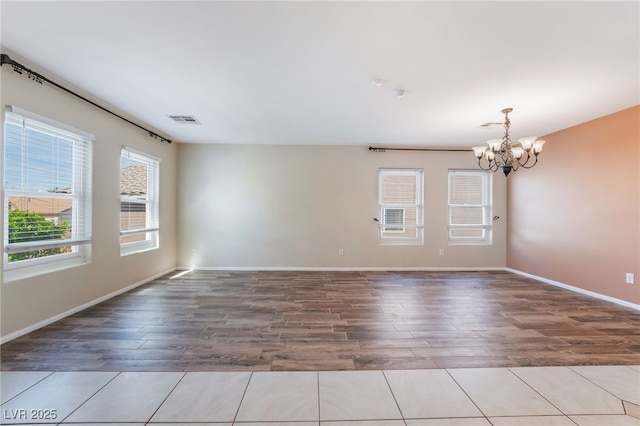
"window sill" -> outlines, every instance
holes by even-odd
[[[138,244],[134,243],[134,245],[121,245],[120,252],[121,257],[149,251],[158,249],[159,247],[158,245],[146,244]]]
[[[415,241],[399,240],[395,241],[391,240],[380,240],[378,245],[386,245],[395,246],[402,245],[413,246],[417,246],[424,245],[424,241],[414,240]]]
[[[6,266],[3,272],[3,282],[6,283],[26,279],[37,276],[68,269],[90,263],[87,259],[81,255],[77,255],[66,259],[54,260],[34,265],[25,265],[17,266],[14,264]]]
[[[449,241],[447,245],[454,246],[490,246],[492,245],[492,241],[472,241],[466,240],[464,241]]]

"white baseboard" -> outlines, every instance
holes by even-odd
[[[385,267],[194,267],[180,266],[175,269],[180,270],[221,271],[310,271],[308,272],[316,271],[320,272],[327,271],[333,271],[337,272],[344,271],[360,271],[364,272],[369,271],[423,271],[427,272],[448,271],[456,272],[487,271],[504,271],[506,267],[391,267],[393,266]]]
[[[83,310],[102,302],[124,293],[174,271],[177,269],[173,268],[144,279],[126,287],[118,290],[67,311],[30,326],[9,334],[0,338],[0,344],[3,344],[43,327]]]
[[[548,279],[521,271],[509,268],[505,268],[505,270],[511,272],[555,286],[559,287],[596,298],[614,303],[640,311],[640,305],[594,292]]]

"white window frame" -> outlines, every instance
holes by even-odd
[[[124,146],[121,148],[120,163],[120,170],[122,174],[122,162],[124,158],[129,158],[135,161],[146,165],[147,175],[146,179],[147,185],[146,198],[142,199],[128,196],[125,194],[121,194],[120,201],[121,208],[123,203],[137,204],[144,205],[145,215],[145,227],[131,230],[120,230],[120,237],[127,235],[144,234],[145,239],[141,241],[120,243],[120,250],[121,256],[129,255],[159,248],[159,195],[160,159],[148,154],[129,147]]]
[[[450,169],[448,175],[448,188],[447,192],[448,196],[448,241],[449,245],[491,245],[493,233],[493,202],[492,189],[493,173],[489,171],[477,170],[470,170]],[[482,202],[478,204],[453,204],[451,200],[452,186],[452,177],[458,175],[481,177],[482,181]],[[472,224],[452,224],[453,210],[461,208],[482,208],[482,223]],[[457,237],[452,234],[457,230],[463,229],[467,230],[472,229],[481,231],[481,236],[477,237]]]
[[[424,174],[422,169],[399,169],[386,168],[379,169],[378,178],[378,231],[379,243],[383,245],[420,245],[424,244]],[[389,176],[411,176],[415,178],[415,193],[413,203],[385,203],[383,199],[383,185],[384,179]],[[405,210],[404,219],[402,230],[385,231],[388,226],[385,222],[385,211],[388,209],[401,209]],[[416,209],[416,223],[407,223],[406,216],[406,209]],[[407,236],[401,235],[411,230],[415,230],[415,235]]]
[[[72,177],[70,192],[61,193],[51,192],[44,197],[41,192],[35,192],[27,187],[15,188],[7,185],[9,179],[6,162],[3,169],[4,208],[3,275],[4,281],[8,282],[71,267],[90,262],[91,256],[92,225],[91,198],[92,164],[92,146],[95,139],[93,135],[64,124],[14,106],[9,106],[4,115],[4,148],[2,153],[4,161],[8,161],[6,156],[9,140],[8,130],[10,126],[19,126],[21,134],[21,145],[23,150],[29,143],[43,143],[29,138],[27,130],[35,131],[71,142],[73,151],[71,171]],[[66,199],[71,201],[71,236],[62,240],[46,240],[18,243],[9,243],[9,202],[11,197],[37,197]],[[55,254],[43,257],[9,262],[9,254],[71,246],[72,251],[68,253]],[[25,167],[22,184],[30,178],[29,170]],[[36,161],[26,158],[22,161]]]

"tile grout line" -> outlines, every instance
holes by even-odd
[[[316,371],[317,387],[317,391],[318,411],[318,425],[322,424],[321,423],[321,407],[320,388],[320,371]]]
[[[41,379],[26,388],[6,401],[2,402],[1,406],[2,405],[4,405],[11,401],[17,397],[35,386],[45,380],[51,376],[56,373],[56,371],[52,371],[47,375],[45,376]]]
[[[157,413],[162,406],[183,380],[189,372],[185,372],[182,376],[168,393],[162,401],[150,416],[144,423],[146,424],[150,422]]]
[[[521,418],[534,417],[538,418],[543,417],[559,417],[566,418],[574,424],[572,425],[581,426],[573,420],[570,416],[563,413],[562,415],[554,414],[545,414],[539,415],[541,414],[535,415],[530,414],[512,415],[499,415],[488,417],[484,417],[491,425],[495,425],[491,420],[491,418],[501,419],[504,418]],[[577,416],[583,416],[594,417],[603,416],[600,414],[589,414],[587,415],[574,415]],[[614,416],[620,416],[615,414],[614,414]]]
[[[618,399],[622,407],[623,412],[626,414],[626,408],[624,404],[624,400],[598,384],[589,378],[585,376],[578,371],[574,370],[571,366],[566,367],[568,368],[575,373],[584,378],[588,381],[592,383],[596,386],[608,393],[617,399]],[[640,373],[636,372],[639,376],[640,376]]]
[[[401,416],[401,420],[405,423],[405,426],[406,426],[406,419],[404,413],[403,413],[401,408],[395,395],[391,386],[385,373],[385,370],[381,370],[381,372],[390,392],[393,398],[397,408]]]
[[[628,401],[624,401],[623,399],[622,403],[623,403],[624,414],[628,416],[630,416],[634,418],[640,419],[636,413],[635,415],[630,413],[629,413],[627,409],[627,405],[624,403],[626,402],[630,404],[634,404]]]
[[[569,415],[565,413],[562,409],[549,400],[530,384],[511,370],[512,367],[507,367],[506,370],[508,371],[532,390],[556,409],[563,415],[568,417]],[[537,367],[515,367],[516,368],[539,368]],[[558,368],[568,368],[566,367],[555,367]]]
[[[254,371],[250,372],[249,380],[248,380],[239,403],[234,416],[231,422],[233,424],[235,424],[241,407],[249,387],[252,380],[253,379]]]
[[[84,405],[90,400],[94,397],[102,390],[123,373],[121,372],[116,372],[116,374],[102,386],[86,399],[79,405],[74,409],[64,418],[59,421],[58,424],[62,424]]]
[[[454,382],[461,390],[465,395],[472,403],[475,406],[485,419],[491,423],[488,416],[478,405],[471,397],[467,392],[462,386],[449,371],[451,369],[443,369],[441,370],[445,371]]]

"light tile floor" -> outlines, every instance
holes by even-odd
[[[238,425],[247,426],[492,426],[542,426],[546,425],[599,426],[640,425],[640,366],[582,366],[578,367],[545,367],[317,372],[120,372],[0,372],[0,424],[59,424],[116,426]]]

